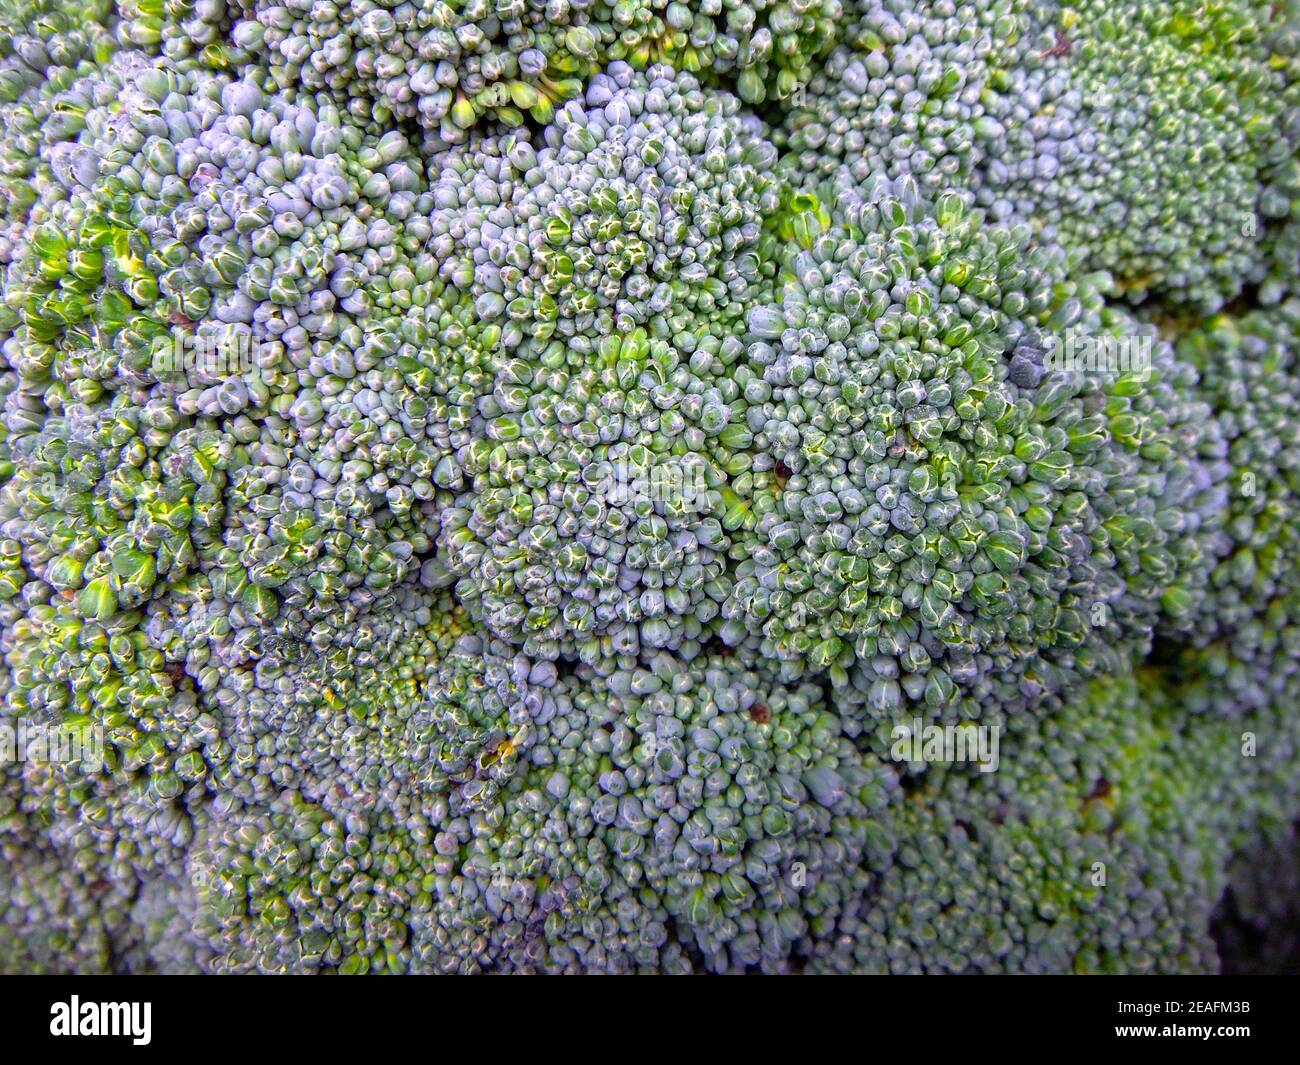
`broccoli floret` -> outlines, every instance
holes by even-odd
[[[57,594],[72,593],[86,616],[102,619],[137,606],[200,570],[203,588],[239,605],[250,636],[286,604],[323,615],[360,588],[379,595],[417,572],[431,547],[424,512],[435,494],[435,473],[453,441],[427,438],[430,376],[409,358],[400,317],[409,306],[454,305],[433,281],[431,260],[400,268],[428,231],[418,216],[431,205],[421,166],[404,160],[408,142],[397,132],[369,138],[333,111],[266,99],[252,82],[176,68],[123,52],[107,71],[118,85],[113,100],[87,113],[87,131],[73,149],[62,184],[49,188],[7,273],[6,302],[19,324],[4,346],[16,373],[7,446],[24,461],[6,490],[40,537],[27,561]],[[64,553],[45,573],[51,537]]]
[[[1178,342],[1178,356],[1200,374],[1196,393],[1211,407],[1220,432],[1200,443],[1215,483],[1213,506],[1195,530],[1194,545],[1205,560],[1203,586],[1190,598],[1195,605],[1176,628],[1201,644],[1243,627],[1260,630],[1271,626],[1274,606],[1297,589],[1296,553],[1300,548],[1300,432],[1292,415],[1300,402],[1300,302],[1291,299],[1277,307],[1259,310],[1238,319],[1219,314]]]
[[[1180,686],[1218,683],[1189,661],[1165,671],[1123,672],[1093,681],[1031,733],[1010,735],[1000,751],[1000,770],[990,774],[930,769],[908,793],[892,826],[899,842],[895,855],[857,907],[841,918],[843,936],[826,940],[832,948],[812,959],[815,971],[1080,973],[1215,972],[1219,962],[1210,927],[1214,901],[1223,893],[1229,857],[1249,839],[1250,826],[1275,808],[1292,809],[1298,795],[1289,750],[1297,735],[1288,695],[1274,704],[1234,717],[1188,713]],[[1280,658],[1263,667],[1263,672],[1294,672]],[[1256,751],[1248,737],[1268,737]]]
[[[1276,5],[1258,0],[1211,6],[1189,2],[1153,5],[1113,0],[1032,5],[1027,60],[1013,69],[990,128],[989,160],[980,173],[981,198],[997,216],[1035,217],[1047,236],[1087,252],[1090,262],[1113,272],[1125,292],[1136,299],[1151,290],[1178,302],[1214,307],[1237,294],[1258,271],[1264,223],[1259,217],[1262,178],[1273,165],[1295,154],[1280,96],[1287,80],[1273,62],[1269,34]]]
[[[490,391],[478,403],[469,444],[458,453],[465,488],[442,518],[441,546],[458,594],[494,633],[546,658],[571,653],[589,662],[650,648],[699,644],[727,594],[726,555],[739,514],[732,482],[747,470],[746,376],[738,332],[754,293],[767,283],[765,222],[780,206],[770,167],[776,156],[758,121],[740,114],[740,100],[659,66],[637,75],[625,63],[592,80],[583,103],[566,104],[537,144],[516,136],[453,153],[435,188],[434,243],[443,254],[441,275],[472,295],[480,323],[500,334]]]
[[[27,0],[0,5],[0,209],[6,222],[22,221],[42,187],[54,182],[52,147],[74,140],[84,127],[84,113],[103,89],[98,70],[114,52],[114,40],[105,27],[112,7],[108,0],[95,0],[87,4],[69,4],[56,0]],[[21,226],[0,225],[0,266],[8,260],[11,241],[21,236]]]
[[[931,208],[910,178],[879,182],[868,201],[847,204],[849,193],[833,189],[842,219],[822,231],[816,194],[795,194],[793,226],[799,230],[779,298],[750,312],[747,358],[755,379],[747,419],[755,445],[754,540],[726,607],[730,639],[761,630],[765,653],[801,660],[854,687],[875,714],[891,714],[910,702],[958,716],[997,719],[1113,664],[1111,648],[1122,643],[1141,648],[1161,610],[1181,613],[1187,598],[1177,580],[1185,501],[1207,476],[1185,446],[1212,430],[1190,387],[1195,376],[1133,319],[1105,307],[1095,278],[1070,272],[1067,260],[1047,247],[1030,247],[1028,230],[987,226],[962,196],[948,192]],[[1114,365],[1073,367],[1067,360],[1080,337],[1129,339],[1128,353],[1113,345]]]
[[[907,0],[861,0],[849,8],[857,18],[843,45],[835,48],[789,107],[773,136],[786,151],[781,165],[803,178],[831,179],[841,168],[864,188],[878,175],[911,175],[931,199],[950,189],[971,188],[978,164],[984,162],[984,136],[992,127],[991,103],[1005,78],[1003,64],[1018,51],[1027,28],[1023,1],[1009,0],[962,5],[952,2],[920,4]]]
[[[897,0],[862,0],[855,25],[793,105],[776,137],[791,150],[785,162],[802,173],[829,173],[842,164],[862,187],[877,173],[910,174],[934,195],[948,188],[971,189],[996,221],[1030,223],[1041,238],[1083,255],[1090,268],[1110,271],[1124,296],[1137,302],[1153,294],[1164,301],[1212,311],[1261,281],[1283,290],[1295,266],[1295,242],[1285,221],[1294,212],[1297,133],[1293,100],[1300,77],[1295,61],[1295,15],[1266,0],[1207,5],[1191,1],[1153,5],[1120,0],[1002,0],[970,6]]]
[[[605,678],[584,667],[569,675],[465,637],[444,662],[413,742],[426,745],[434,774],[418,784],[425,803],[405,816],[383,807],[344,814],[293,789],[253,806],[228,793],[204,815],[190,859],[198,915],[196,951],[220,971],[336,968],[340,971],[604,971],[785,970],[821,936],[868,881],[864,856],[882,856],[891,839],[881,823],[895,789],[892,769],[857,753],[815,684],[781,685],[763,663],[736,655],[709,655],[687,663],[661,652]]]
[[[581,94],[589,80],[613,62],[624,61],[640,69],[661,63],[735,86],[748,103],[787,97],[812,75],[812,64],[834,44],[843,25],[841,0],[754,0],[748,3],[690,5],[672,0],[600,0],[594,3],[542,0],[404,5],[356,0],[324,4],[309,0],[204,0],[198,4],[132,2],[122,4],[121,39],[134,47],[155,48],[174,62],[193,56],[216,68],[251,59],[278,92],[323,92],[360,122],[415,120],[441,145],[463,142],[467,130],[486,120],[517,128],[528,122],[549,123],[562,103]]]

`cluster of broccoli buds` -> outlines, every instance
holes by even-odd
[[[1234,855],[1295,818],[1300,582],[1293,550],[1300,481],[1296,10],[1290,5],[974,0],[735,3],[308,4],[0,1],[0,969],[241,972],[1206,971],[1220,964],[1210,925]],[[94,759],[17,758],[9,732],[52,728],[94,745]],[[898,746],[919,729],[1001,740],[994,762]]]
[[[698,5],[671,0],[423,0],[415,4],[358,0],[320,3],[315,0],[171,0],[122,2],[119,38],[133,46],[156,47],[173,62],[192,56],[213,67],[225,67],[246,56],[264,56],[267,84],[282,92],[323,92],[362,124],[416,121],[437,144],[459,143],[478,124],[496,123],[511,127],[550,122],[564,102],[580,95],[591,77],[619,60],[641,69],[660,63],[731,84],[749,104],[789,97],[812,76],[813,63],[836,42],[844,21],[841,0],[706,0]]]
[[[455,149],[436,186],[433,224],[445,278],[469,293],[479,320],[499,333],[496,362],[471,424],[471,442],[457,453],[462,491],[442,517],[441,545],[459,596],[478,610],[494,633],[548,657],[569,653],[592,660],[704,640],[728,592],[726,554],[738,519],[735,484],[748,465],[741,330],[747,308],[767,281],[764,224],[781,206],[771,171],[775,150],[735,97],[704,90],[693,77],[655,66],[642,76],[620,62],[592,80],[584,102],[565,105],[537,145],[509,133],[498,144]]]
[[[799,659],[853,686],[875,714],[889,716],[911,703],[973,719],[1019,710],[1108,664],[1107,645],[1147,640],[1160,611],[1184,611],[1179,540],[1192,528],[1194,500],[1214,483],[1194,448],[1207,429],[1208,409],[1194,396],[1194,375],[1130,318],[1107,309],[1088,274],[1073,283],[1059,254],[1029,246],[1028,231],[987,227],[956,192],[928,206],[911,178],[880,182],[864,202],[840,190],[844,225],[817,232],[818,207],[808,195],[802,241],[791,247],[790,278],[775,301],[751,311],[748,361],[760,378],[748,415],[764,487],[754,495],[755,542],[738,570],[727,635],[761,631],[766,652]],[[1129,365],[1098,373],[1061,367],[1078,336],[1126,340]]]
[[[1152,5],[1118,0],[1005,0],[976,4],[870,0],[776,132],[794,170],[828,174],[843,165],[861,185],[880,172],[910,174],[936,194],[951,188],[969,188],[996,221],[1030,221],[1043,241],[1059,243],[1115,277],[1117,293],[1138,302],[1150,296],[1208,311],[1257,284],[1275,299],[1283,295],[1295,261],[1296,159],[1300,144],[1296,105],[1298,13],[1292,5],[1256,0],[1209,6],[1190,0]]]

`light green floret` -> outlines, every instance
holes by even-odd
[[[130,23],[133,43],[146,44],[139,36],[159,34],[164,55],[187,55],[211,39],[209,50],[220,47],[212,32],[234,20],[229,39],[239,55],[247,54],[264,63],[277,89],[327,93],[358,120],[416,120],[441,144],[463,142],[467,130],[487,120],[517,128],[528,121],[547,124],[567,100],[580,96],[592,77],[611,63],[623,61],[640,70],[663,62],[739,93],[749,103],[786,98],[811,77],[814,62],[834,44],[842,27],[841,0],[754,0],[745,4],[711,0],[693,5],[671,0],[625,0],[572,3],[567,0],[512,0],[508,2],[426,3],[414,6],[356,0],[325,5],[306,0],[265,0],[236,4],[215,0],[176,10],[145,10]]]
[[[281,631],[264,631],[250,653],[231,629],[240,609],[208,595],[193,601],[178,591],[170,600],[171,618],[157,606],[143,629],[128,634],[41,610],[15,624],[5,642],[4,722],[15,726],[57,720],[103,738],[102,761],[59,764],[5,762],[1,839],[17,870],[40,869],[42,879],[30,885],[15,871],[4,904],[58,908],[46,925],[54,947],[34,940],[23,950],[0,941],[0,964],[6,968],[75,958],[72,941],[89,953],[75,964],[84,971],[125,967],[132,970],[219,971],[231,965],[220,943],[195,934],[220,916],[202,908],[204,855],[216,814],[244,802],[276,804],[291,791],[350,824],[358,815],[429,825],[429,808],[402,774],[402,767],[422,762],[422,753],[406,745],[407,724],[429,698],[430,675],[464,630],[463,612],[445,596],[408,587],[360,617],[343,615],[332,626],[286,613]],[[59,705],[47,698],[37,712],[36,695],[88,690],[94,681],[97,699],[56,717]],[[287,967],[299,972],[311,962],[298,953]],[[182,660],[184,670],[168,666],[167,658]]]
[[[1189,503],[1208,481],[1189,444],[1212,430],[1191,391],[1193,376],[1149,330],[1102,305],[1103,278],[1082,275],[1073,283],[1064,257],[1029,243],[1028,231],[989,226],[955,193],[927,206],[912,180],[880,180],[870,201],[839,208],[843,222],[824,229],[815,195],[802,193],[781,297],[750,312],[748,426],[755,436],[754,537],[726,608],[729,641],[760,630],[764,652],[829,670],[836,684],[851,683],[876,716],[914,704],[928,712],[999,718],[1112,664],[1114,646],[1141,647],[1159,613],[1184,610],[1180,571],[1198,561],[1180,542]]]
[[[1269,0],[1245,0],[1209,5],[1191,0],[1155,5],[1126,0],[1029,4],[1031,28],[979,130],[986,161],[976,175],[981,199],[997,216],[1031,219],[1043,235],[1086,254],[1091,265],[1111,271],[1128,297],[1137,300],[1151,294],[1173,303],[1215,309],[1263,276],[1276,230],[1277,195],[1266,192],[1276,169],[1294,157],[1298,144],[1284,94],[1295,79],[1293,59],[1275,33],[1287,16]]]
[[[1253,667],[1257,678],[1291,676],[1274,701],[1234,720],[1187,712],[1187,689],[1203,687],[1212,705],[1222,701],[1210,692],[1222,682],[1189,661],[1167,671],[1119,672],[1093,682],[1033,732],[1003,739],[997,773],[931,770],[901,802],[893,827],[899,841],[896,855],[808,967],[813,971],[901,973],[1084,973],[1217,972],[1218,958],[1209,927],[1215,903],[1225,888],[1230,857],[1264,825],[1292,816],[1296,799],[1294,671],[1281,656]]]
[[[529,121],[547,123],[564,102],[581,94],[590,78],[612,62],[625,61],[640,70],[664,62],[737,92],[749,103],[788,98],[812,77],[815,62],[833,46],[843,27],[841,0],[761,0],[739,5],[714,0],[694,6],[672,0],[599,0],[594,4],[572,4],[564,0],[512,0],[508,3],[423,3],[417,7],[360,0],[326,4],[293,0],[122,0],[103,18],[123,47],[151,51],[176,64],[190,58],[213,70],[243,69],[280,96],[323,96],[363,126],[385,130],[406,119],[418,121],[436,147],[464,141],[468,129],[490,122],[516,128]]]
[[[430,371],[410,365],[409,345],[426,347],[427,335],[401,332],[413,306],[442,302],[426,316],[449,346],[459,346],[455,306],[422,250],[423,172],[399,134],[370,137],[331,110],[267,99],[252,83],[123,51],[107,64],[67,140],[47,147],[51,180],[37,182],[20,239],[6,246],[0,372],[5,418],[0,440],[0,651],[4,657],[4,723],[44,722],[102,730],[114,758],[77,785],[61,775],[6,782],[6,802],[16,789],[60,852],[50,861],[84,865],[93,898],[105,893],[112,957],[148,967],[127,913],[137,885],[154,884],[141,919],[167,928],[177,868],[154,851],[186,846],[191,818],[221,789],[257,797],[292,779],[346,807],[393,794],[385,775],[406,698],[437,652],[437,631],[452,610],[410,590],[431,549],[434,471],[451,445],[445,425],[429,425]],[[289,648],[291,666],[260,665],[272,646]],[[257,697],[252,680],[260,682],[289,708]],[[378,671],[404,659],[402,683]],[[288,722],[274,736],[265,721]]]
[[[1241,318],[1218,315],[1178,341],[1178,356],[1199,372],[1198,394],[1210,406],[1219,429],[1218,439],[1201,443],[1205,459],[1216,469],[1218,503],[1213,516],[1198,529],[1197,539],[1208,562],[1205,587],[1197,591],[1196,606],[1178,627],[1198,643],[1247,627],[1257,630],[1300,585],[1300,541],[1300,433],[1294,415],[1300,400],[1300,303],[1293,299],[1271,308],[1254,311]]]
[[[460,597],[493,633],[545,658],[574,654],[590,662],[703,639],[727,592],[725,555],[734,529],[746,519],[732,482],[748,470],[750,435],[744,424],[746,374],[739,335],[747,310],[770,276],[766,223],[780,206],[770,169],[775,155],[756,119],[741,114],[739,101],[661,66],[638,75],[624,63],[593,80],[583,103],[568,103],[536,143],[514,134],[451,152],[435,189],[434,239],[443,278],[473,299],[480,322],[499,337],[490,389],[479,401],[469,443],[456,454],[465,490],[443,516],[440,544]]]

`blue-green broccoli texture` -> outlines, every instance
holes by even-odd
[[[1300,766],[1300,5],[1292,0],[418,0],[0,0],[0,972],[159,973],[1126,973],[1262,971],[1294,965]]]

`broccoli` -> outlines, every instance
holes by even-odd
[[[1291,914],[1259,868],[1300,819],[1300,290],[1300,12],[1294,3],[1100,0],[790,0],[743,3],[323,3],[0,0],[0,971],[165,973],[1207,972],[1286,963],[1251,944]]]
[[[440,273],[472,297],[480,327],[499,331],[490,394],[480,396],[462,457],[464,488],[441,518],[440,546],[458,594],[494,632],[533,653],[601,659],[706,639],[729,590],[726,558],[743,505],[735,488],[749,464],[741,330],[746,310],[769,280],[772,236],[764,228],[781,206],[771,169],[776,153],[756,119],[740,114],[740,100],[657,65],[642,75],[617,62],[588,87],[584,105],[567,103],[536,145],[510,133],[496,146],[472,141],[468,150],[482,169],[465,166],[458,148],[435,188],[434,239],[446,249]]]
[[[842,933],[810,961],[812,971],[1085,973],[1216,972],[1219,959],[1210,927],[1214,902],[1224,891],[1229,858],[1248,842],[1248,825],[1270,814],[1272,803],[1294,809],[1295,772],[1281,748],[1243,759],[1242,733],[1266,735],[1283,748],[1295,742],[1296,729],[1284,702],[1233,717],[1191,713],[1179,703],[1179,675],[1141,669],[1098,679],[1031,733],[1013,735],[999,755],[1004,768],[986,776],[930,770],[916,785],[910,801],[900,804],[894,830],[899,842],[876,887],[840,918]]]
[[[1300,504],[1300,438],[1290,416],[1300,397],[1300,301],[1292,300],[1235,318],[1218,314],[1178,341],[1178,356],[1201,375],[1198,391],[1216,412],[1220,438],[1199,443],[1214,470],[1220,498],[1195,534],[1205,563],[1205,589],[1198,594],[1199,606],[1188,618],[1195,641],[1201,644],[1231,631],[1266,623],[1271,608],[1292,589]]]
[[[864,201],[842,188],[831,189],[843,220],[822,231],[817,193],[795,193],[797,239],[789,246],[785,283],[775,302],[751,310],[747,359],[757,380],[747,418],[755,448],[754,539],[737,572],[725,636],[762,632],[764,652],[803,660],[885,717],[912,703],[962,719],[1002,719],[1098,670],[1113,670],[1115,646],[1144,647],[1160,614],[1186,610],[1180,543],[1198,490],[1213,478],[1195,452],[1216,428],[1194,387],[1195,375],[1126,315],[1105,305],[1095,278],[1047,247],[1031,247],[1027,229],[990,226],[951,190],[930,207],[910,177],[880,181]],[[1076,337],[1135,336],[1149,358],[1113,373],[1088,374],[1063,365]]]
[[[1028,221],[1044,239],[1083,254],[1088,265],[1114,274],[1119,294],[1137,303],[1152,295],[1208,313],[1256,284],[1283,292],[1294,274],[1295,159],[1300,149],[1296,119],[1296,35],[1300,22],[1294,5],[1248,0],[1208,5],[1190,0],[1152,5],[1130,0],[1001,0],[973,5],[864,0],[856,23],[817,73],[776,134],[799,172],[828,172],[841,164],[864,186],[879,172],[909,173],[936,193],[955,187],[973,190],[994,219]]]
[[[437,145],[459,143],[477,124],[498,123],[511,127],[550,122],[559,106],[582,93],[589,78],[621,60],[641,69],[661,63],[731,83],[749,104],[788,97],[811,76],[813,63],[833,45],[842,26],[841,0],[757,0],[753,3],[711,0],[700,5],[652,0],[432,2],[411,5],[350,0],[340,3],[204,0],[200,4],[131,2],[122,4],[119,39],[136,47],[155,47],[174,62],[192,56],[209,65],[222,66],[259,52],[266,57],[265,77],[280,91],[322,92],[361,121],[416,121]]]

